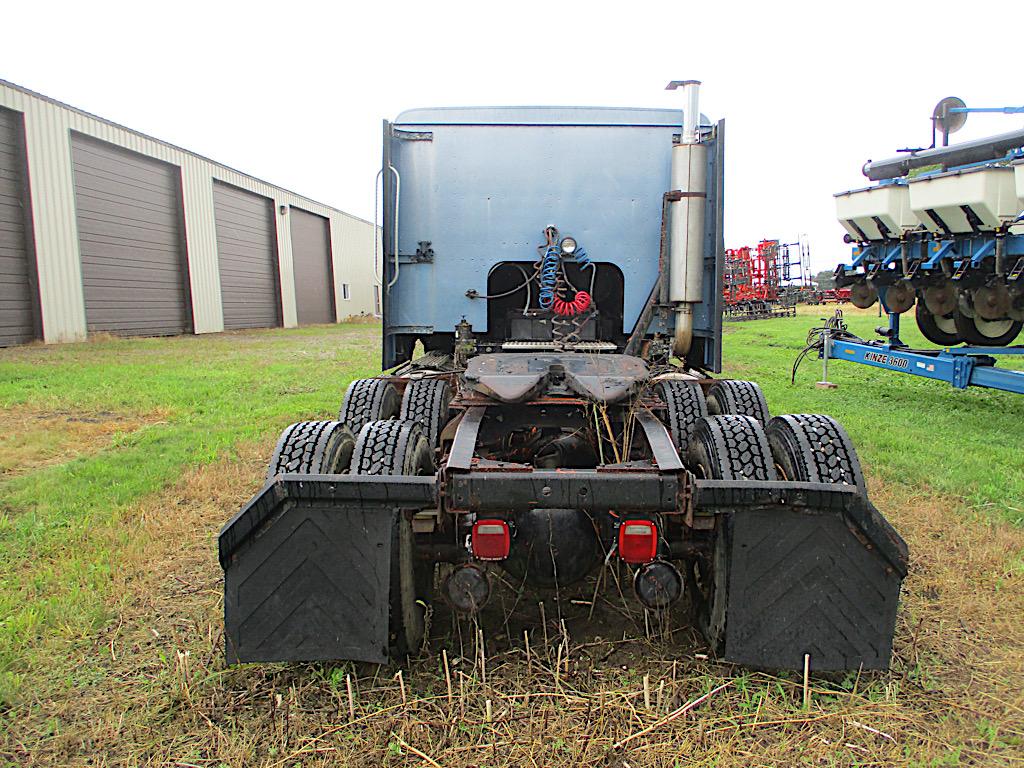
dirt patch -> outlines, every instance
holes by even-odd
[[[905,588],[892,672],[812,682],[810,708],[804,709],[799,678],[747,671],[700,658],[705,650],[686,626],[638,624],[626,637],[600,621],[586,631],[570,617],[564,629],[549,601],[544,628],[536,605],[520,606],[521,613],[538,612],[528,658],[522,636],[485,622],[485,666],[481,666],[475,625],[435,622],[431,647],[396,678],[397,669],[328,664],[223,666],[220,571],[216,558],[216,531],[259,485],[269,445],[240,448],[238,456],[186,474],[174,488],[135,507],[111,536],[121,543],[109,624],[53,662],[68,667],[69,689],[45,693],[9,714],[0,752],[19,765],[388,766],[524,766],[590,764],[606,766],[933,765],[1017,765],[1024,743],[1024,586],[1021,582],[1024,532],[958,508],[953,500],[872,486],[873,499],[908,539],[914,561]],[[657,726],[670,712],[710,691],[716,692],[690,713]],[[450,656],[451,694],[443,672],[442,647]],[[587,611],[565,600],[564,610]]]
[[[81,455],[93,453],[109,446],[117,437],[166,420],[167,413],[157,412],[143,416],[105,411],[57,411],[15,406],[0,410],[0,479],[68,461]]]

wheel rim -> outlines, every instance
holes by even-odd
[[[990,339],[998,338],[1010,331],[1013,325],[1014,321],[1010,319],[992,320],[984,320],[977,315],[973,320],[976,330],[983,336]]]
[[[970,295],[963,291],[959,291],[957,298],[957,308],[960,315],[969,318],[975,318],[975,311],[970,299]]]
[[[952,314],[944,316],[933,316],[936,327],[943,332],[955,336],[957,332],[955,320]]]
[[[332,434],[332,444],[323,470],[329,474],[348,474],[355,445],[355,440],[348,428],[342,425]]]

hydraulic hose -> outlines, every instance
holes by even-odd
[[[863,339],[848,331],[848,327],[842,316],[841,310],[837,310],[835,316],[830,318],[822,318],[825,325],[813,327],[808,333],[805,347],[798,355],[793,364],[791,372],[791,385],[795,383],[795,378],[800,365],[807,356],[813,352],[823,352],[826,335],[835,340],[863,343]]]

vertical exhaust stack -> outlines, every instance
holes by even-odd
[[[706,193],[707,147],[700,143],[699,128],[699,80],[669,82],[668,90],[683,89],[686,100],[680,144],[672,148],[671,189],[681,194],[680,199],[671,203],[670,217],[669,299],[675,306],[676,315],[673,354],[681,359],[690,351],[693,335],[693,305],[702,301],[702,287],[704,252],[704,226]]]

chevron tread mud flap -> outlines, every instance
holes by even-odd
[[[806,491],[794,492],[791,487],[774,503],[767,503],[763,489],[730,487],[727,483],[698,482],[700,507],[713,507],[721,516],[719,522],[727,563],[725,583],[727,591],[725,659],[745,666],[774,669],[802,669],[805,654],[809,654],[812,671],[884,669],[889,665],[901,583],[907,572],[908,551],[905,543],[872,504],[852,488],[801,484]]]
[[[228,663],[278,661],[345,660],[380,662],[388,661],[389,600],[393,530],[401,509],[429,507],[435,501],[434,477],[396,478],[308,475],[281,475],[262,489],[221,531],[219,542],[220,561],[225,573],[225,650]]]

